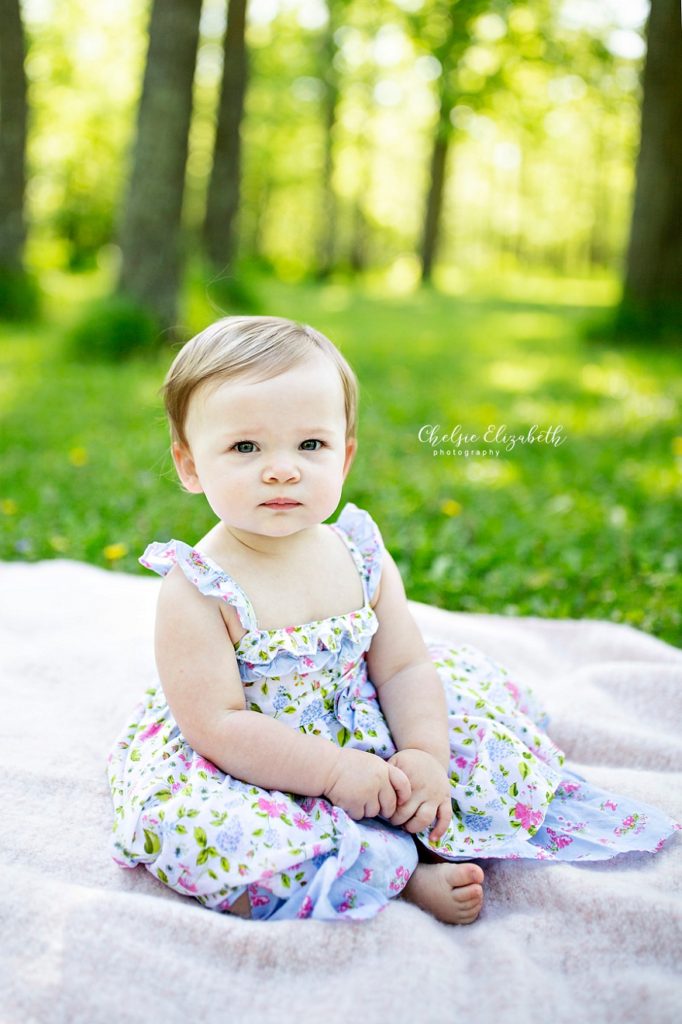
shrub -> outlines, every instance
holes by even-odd
[[[0,320],[17,321],[33,320],[38,316],[40,304],[40,295],[37,283],[33,276],[19,268],[0,267]]]
[[[84,360],[116,360],[125,359],[133,355],[148,353],[158,350],[162,340],[160,324],[154,314],[124,296],[111,296],[92,303],[70,331],[67,339],[71,354],[76,358]]]

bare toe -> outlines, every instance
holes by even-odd
[[[473,922],[479,914],[483,901],[483,891],[481,883],[484,874],[478,866],[467,863],[450,863],[428,864],[419,864],[404,891],[405,898],[431,913],[444,923],[459,924],[467,924]]]

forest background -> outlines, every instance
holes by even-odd
[[[527,0],[229,0],[162,0],[96,5],[81,0],[0,0],[0,399],[1,405],[0,558],[70,557],[132,572],[147,541],[175,536],[194,542],[211,524],[211,512],[181,492],[172,474],[158,388],[177,344],[224,312],[266,313],[304,319],[329,334],[349,356],[361,381],[360,451],[344,496],[372,510],[403,573],[409,597],[450,608],[508,614],[606,618],[630,623],[679,644],[682,634],[679,531],[682,453],[679,359],[682,324],[682,41],[678,0],[639,1]],[[476,439],[432,447],[425,426]],[[510,444],[536,424],[547,440]]]

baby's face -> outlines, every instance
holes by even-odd
[[[189,491],[205,494],[210,506],[223,523],[238,530],[272,537],[287,536],[324,521],[335,512],[355,448],[355,441],[345,441],[346,423],[342,383],[335,365],[322,353],[314,353],[308,360],[269,380],[254,382],[247,379],[200,387],[191,398],[185,427],[189,448],[174,444],[173,455],[181,479]]]

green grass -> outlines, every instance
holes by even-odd
[[[410,598],[452,609],[519,615],[608,619],[629,623],[680,645],[682,597],[679,536],[682,452],[679,423],[680,380],[674,352],[584,339],[581,324],[595,309],[570,304],[568,288],[537,302],[510,297],[456,297],[427,292],[387,299],[335,285],[318,287],[261,281],[263,311],[307,320],[330,335],[348,355],[361,381],[360,449],[344,495],[373,513],[400,567]],[[112,365],[74,365],[64,359],[63,335],[83,301],[78,282],[54,279],[48,289],[48,324],[0,329],[0,406],[3,410],[0,559],[71,558],[138,573],[137,557],[151,539],[199,539],[212,521],[203,499],[182,493],[171,472],[166,429],[157,392],[171,355]],[[422,424],[439,424],[445,434],[460,424],[466,434],[483,434],[489,424],[506,425],[510,433],[525,434],[530,426],[562,425],[565,442],[559,447],[536,443],[485,456],[435,455],[417,436]],[[195,289],[188,307],[188,329],[198,329],[216,315]]]

